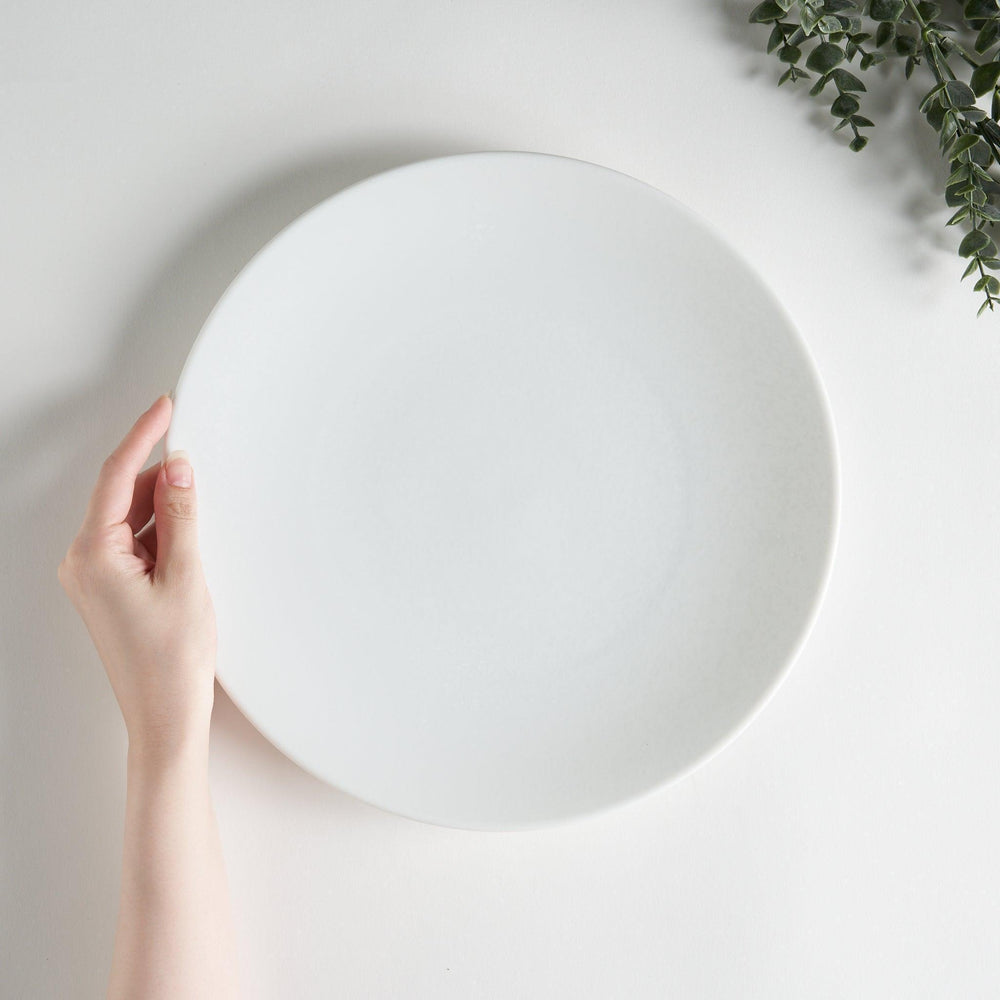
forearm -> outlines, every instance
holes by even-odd
[[[103,661],[130,736],[122,890],[109,994],[112,999],[229,1000],[237,996],[235,952],[222,854],[208,787],[208,739],[214,687],[216,622],[198,547],[196,487],[189,456],[173,451],[164,462],[142,469],[167,429],[172,411],[171,399],[164,395],[142,414],[102,466],[82,524],[58,568],[58,578],[84,619]]]
[[[207,736],[182,748],[167,750],[131,745],[129,751],[121,902],[109,997],[142,1000],[185,997],[224,1000],[237,997],[235,952],[222,853],[209,791]]]

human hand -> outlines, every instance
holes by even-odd
[[[103,465],[82,526],[59,568],[59,579],[86,624],[106,670],[128,730],[130,750],[167,755],[187,747],[206,749],[214,692],[216,629],[214,611],[202,569],[197,537],[196,499],[192,469],[184,453],[174,453],[163,463],[141,471],[152,450],[167,430],[172,412],[171,399],[163,395],[146,411]]]

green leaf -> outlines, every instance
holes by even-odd
[[[989,256],[996,256],[996,248],[989,236],[981,230],[975,229],[966,234],[961,243],[958,252],[960,256],[968,258],[977,255],[981,255],[982,251],[991,248]]]
[[[979,318],[988,307],[992,312],[993,308],[993,302],[991,298],[987,298],[981,305],[977,313],[977,318]]]
[[[889,22],[882,22],[876,31],[875,40],[877,47],[883,47],[894,39],[896,31],[894,24]]]
[[[961,113],[967,122],[974,123],[985,120],[988,117],[985,112],[978,108],[974,107],[968,107],[961,109]]]
[[[904,11],[905,5],[905,0],[871,0],[869,11],[870,17],[877,21],[888,22],[893,22],[898,20]]]
[[[956,225],[969,217],[969,211],[968,207],[960,209],[950,218],[946,224],[948,226]]]
[[[994,121],[1000,119],[1000,91],[994,89],[994,91],[991,103],[991,116]]]
[[[917,6],[918,13],[923,20],[928,22],[936,20],[940,15],[942,11],[941,7],[937,4],[929,2],[919,2]]]
[[[997,7],[996,0],[967,0],[964,7],[963,16],[968,20],[978,20],[995,16],[997,12]]]
[[[857,114],[851,116],[851,122],[856,128],[874,127],[874,122],[864,116]]]
[[[949,80],[945,85],[945,91],[952,104],[961,108],[972,107],[975,103],[975,95],[973,91],[969,86],[962,82],[957,80]]]
[[[897,54],[901,56],[906,55],[914,55],[918,50],[919,46],[916,38],[912,36],[904,34],[899,34],[895,40],[895,49]]]
[[[811,35],[815,29],[822,15],[809,3],[800,2],[799,7],[799,13],[801,25],[807,36]]]
[[[974,43],[975,49],[978,53],[984,53],[997,44],[1000,39],[1000,21],[992,20],[986,23],[980,30]]]
[[[810,89],[809,94],[812,96],[817,96],[824,88],[830,79],[829,75],[822,75]]]
[[[939,104],[933,104],[926,113],[926,116],[929,124],[937,131],[941,129],[946,113],[946,109]]]
[[[980,140],[978,136],[970,134],[965,134],[958,139],[950,152],[951,159],[955,159],[963,153],[975,146]]]
[[[980,263],[985,267],[991,270],[1000,270],[1000,259],[994,258],[981,258]]]
[[[919,109],[921,113],[926,113],[930,106],[939,100],[944,88],[944,84],[939,84],[925,95],[920,105]]]
[[[945,195],[946,204],[950,207],[967,206],[966,198],[960,194],[957,187],[951,187],[946,188]]]
[[[960,164],[952,173],[948,178],[945,184],[946,189],[961,184],[965,184],[970,178],[971,172],[967,164]]]
[[[770,23],[779,20],[785,12],[774,0],[764,0],[750,12],[748,19],[750,23]]]
[[[977,272],[978,270],[978,261],[974,258],[967,266],[962,276],[961,280],[965,280],[969,276]]]
[[[778,86],[780,86],[792,79],[793,69],[789,68],[779,78],[778,82]]]
[[[867,145],[868,141],[867,137],[859,135],[854,138],[849,145],[850,149],[855,152],[859,152]]]
[[[949,152],[949,159],[960,162],[965,165],[955,170],[955,175],[961,170],[967,171],[968,175],[972,177],[974,170],[973,165],[978,163],[980,167],[988,166],[990,154],[989,146],[981,137],[974,133],[966,133],[955,140]]]
[[[990,62],[977,67],[973,72],[971,78],[971,87],[976,96],[983,96],[992,90],[1000,77],[1000,62]]]
[[[985,140],[981,140],[970,150],[968,155],[972,162],[984,168],[989,167],[993,161],[993,155],[991,147]]]
[[[841,32],[843,27],[837,18],[830,16],[824,16],[817,22],[816,29],[823,34],[832,34]]]
[[[992,295],[1000,294],[1000,281],[994,275],[987,275],[980,278],[974,286],[974,290],[978,291],[987,290]]]
[[[801,49],[796,46],[785,46],[780,49],[778,56],[781,61],[785,63],[789,63],[793,64],[797,62],[801,56]]]
[[[779,46],[784,44],[784,34],[782,29],[779,25],[775,25],[769,36],[766,50],[769,54],[775,50]]]
[[[844,60],[845,56],[844,50],[839,46],[829,42],[823,42],[814,48],[809,55],[806,62],[806,67],[820,73],[827,73]]]
[[[867,88],[863,82],[848,71],[842,68],[836,68],[829,74],[841,91],[865,92]]]
[[[992,223],[996,222],[1000,222],[1000,208],[991,204],[987,203],[978,208],[978,214]]]
[[[912,56],[907,58],[904,68],[904,77],[909,80],[918,61]]]
[[[942,149],[945,147],[958,132],[958,126],[956,121],[954,115],[949,114],[944,117],[940,131],[939,139],[939,143]]]
[[[852,95],[845,93],[839,95],[834,101],[831,107],[831,114],[837,117],[848,118],[860,109],[860,102]]]
[[[886,57],[883,53],[875,52],[870,52],[863,55],[860,64],[860,69],[865,70],[884,61]]]

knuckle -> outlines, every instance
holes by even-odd
[[[65,589],[83,590],[101,574],[104,564],[102,547],[82,538],[77,538],[71,544],[57,570],[58,579]]]
[[[165,505],[165,511],[169,517],[177,521],[186,522],[190,522],[195,520],[196,510],[194,502],[188,497],[174,495],[168,498]]]
[[[85,560],[81,542],[77,539],[69,547],[60,566],[60,574],[68,577],[77,575],[81,566]]]
[[[58,580],[65,590],[69,591],[79,589],[86,574],[87,560],[79,542],[74,542],[67,551],[57,570]]]

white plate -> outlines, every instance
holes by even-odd
[[[220,620],[220,681],[249,719],[295,762],[335,785],[385,809],[446,826],[499,829],[537,826],[600,810],[656,788],[702,761],[744,725],[785,673],[815,614],[830,562],[836,517],[836,460],[830,417],[807,351],[773,298],[740,259],[675,200],[627,176],[581,161],[527,153],[483,153],[422,162],[366,180],[312,209],[268,244],[234,281],[207,322],[179,379],[170,445],[191,452],[201,493],[203,558]]]

